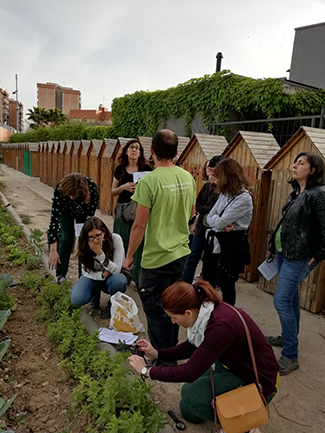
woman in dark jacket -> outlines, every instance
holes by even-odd
[[[220,161],[225,158],[221,155],[216,155],[211,160],[206,162],[202,171],[202,179],[206,181],[199,193],[196,200],[196,213],[195,230],[191,246],[191,252],[187,260],[183,276],[183,280],[191,284],[194,278],[195,271],[203,252],[205,243],[205,234],[207,227],[203,225],[203,219],[210,211],[214,205],[218,197],[216,184],[209,180],[214,174],[213,169]]]
[[[69,262],[75,239],[75,222],[80,224],[85,222],[87,218],[94,215],[98,204],[99,198],[98,189],[94,181],[84,175],[77,173],[72,173],[65,176],[55,188],[52,203],[51,218],[48,233],[48,239],[50,250],[48,265],[50,269],[56,269],[57,282],[60,284],[65,278],[68,271]],[[79,275],[80,277],[81,268],[79,268]]]
[[[276,254],[278,267],[278,280],[274,298],[274,305],[279,315],[282,331],[281,336],[266,338],[271,345],[282,347],[281,356],[278,361],[281,375],[285,375],[298,368],[298,340],[300,313],[299,292],[299,285],[316,265],[325,258],[325,201],[324,168],[323,158],[318,154],[303,152],[297,156],[292,167],[292,177],[291,182],[293,189],[282,211],[283,215],[271,238],[266,257],[271,258]]]

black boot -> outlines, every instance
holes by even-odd
[[[92,310],[99,309],[100,305],[100,299],[101,291],[99,290],[94,290],[92,294],[92,298],[91,298],[89,303]]]
[[[109,300],[104,310],[102,310],[101,315],[102,318],[106,319],[110,319],[111,317],[111,307],[112,305],[110,300]]]

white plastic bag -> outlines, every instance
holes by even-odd
[[[133,333],[142,332],[146,331],[143,325],[140,321],[138,315],[138,309],[136,304],[134,300],[130,297],[120,292],[118,292],[110,298],[112,304],[111,309],[111,313],[110,328],[122,332],[131,332]]]

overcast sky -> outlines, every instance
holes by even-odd
[[[37,103],[37,82],[53,82],[80,90],[83,109],[96,109],[100,103],[110,108],[113,98],[140,90],[150,90],[165,89],[194,78],[215,72],[216,55],[220,50],[223,54],[222,68],[238,74],[256,78],[275,77],[288,77],[295,32],[295,28],[318,23],[325,21],[325,0],[197,0],[59,0],[0,0],[0,86],[10,92],[15,91],[15,74],[18,74],[19,100],[24,104],[24,113]]]

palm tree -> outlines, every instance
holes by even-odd
[[[35,129],[37,129],[41,127],[44,127],[48,122],[47,118],[48,116],[47,110],[41,107],[33,107],[33,109],[29,109],[27,113],[28,119],[29,120],[33,122],[32,124],[31,122],[30,128]]]
[[[64,123],[68,120],[68,117],[60,110],[56,108],[52,109],[49,109],[47,119],[49,124],[51,124],[51,126],[58,126]]]

